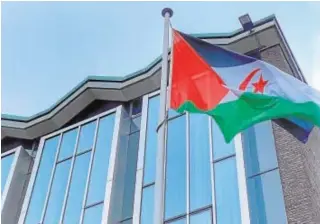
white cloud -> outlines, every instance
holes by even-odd
[[[315,39],[314,44],[314,49],[312,57],[312,65],[311,63],[312,69],[312,75],[311,80],[312,80],[310,84],[315,88],[320,91],[320,35],[319,33]]]

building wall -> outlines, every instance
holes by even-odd
[[[320,223],[320,180],[319,176],[320,164],[320,151],[319,153],[320,137],[316,138],[317,133],[319,137],[319,129],[314,130],[311,137],[310,138],[308,144],[303,144],[290,134],[286,130],[275,123],[273,123],[274,134],[275,138],[279,166],[287,214],[288,222],[291,223]],[[292,71],[285,57],[280,45],[277,45],[261,52],[262,61],[263,60],[274,65],[280,69],[292,75]]]

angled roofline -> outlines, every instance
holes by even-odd
[[[1,114],[1,120],[5,121],[22,122],[29,122],[40,117],[48,114],[56,108],[66,100],[73,94],[89,82],[98,82],[119,83],[123,83],[146,73],[149,71],[161,62],[161,55],[160,55],[144,68],[139,70],[135,72],[122,77],[112,76],[89,76],[73,88],[55,103],[48,108],[40,112],[30,116],[21,116],[9,114]],[[189,34],[197,38],[206,39],[230,38],[246,32],[241,28],[232,32],[226,33],[209,33]],[[274,14],[254,22],[254,28],[275,20],[277,19]]]

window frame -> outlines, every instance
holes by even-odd
[[[70,168],[70,172],[72,172],[75,160],[77,154],[77,146],[79,139],[81,128],[84,125],[91,122],[96,122],[96,124],[94,136],[94,140],[92,148],[87,177],[85,187],[85,192],[80,218],[80,222],[82,223],[84,218],[85,208],[84,204],[88,194],[88,188],[92,167],[96,141],[97,139],[97,133],[100,119],[111,114],[115,113],[114,127],[112,135],[113,135],[111,146],[107,179],[106,178],[105,194],[102,218],[101,223],[107,223],[108,213],[109,212],[112,183],[114,173],[114,169],[116,153],[117,149],[121,115],[123,112],[123,106],[119,104],[119,106],[103,112],[94,116],[66,127],[53,132],[47,135],[41,137],[33,167],[28,186],[26,192],[21,211],[19,219],[18,224],[24,224],[27,214],[31,200],[36,181],[36,178],[39,170],[45,142],[52,137],[59,136],[59,140],[55,157],[55,161],[54,166],[51,172],[50,181],[47,189],[45,203],[42,209],[41,214],[41,218],[40,223],[42,223],[44,219],[45,210],[48,202],[48,198],[53,180],[55,168],[57,164],[60,147],[61,144],[62,134],[70,130],[74,129],[78,129],[73,156],[70,158],[73,160]],[[61,214],[60,221],[62,220],[66,206],[68,192],[65,196],[63,203],[63,206]],[[70,185],[72,175],[69,175],[67,187],[66,192],[67,192]],[[87,152],[89,150],[79,153],[79,155]]]
[[[1,159],[8,156],[13,156],[12,162],[10,166],[8,174],[5,185],[4,186],[3,193],[1,196],[1,212],[3,209],[4,205],[6,201],[7,196],[11,182],[13,177],[14,171],[16,168],[18,164],[18,159],[21,152],[22,149],[23,151],[23,147],[22,146],[18,146],[18,147],[11,149],[1,154]]]

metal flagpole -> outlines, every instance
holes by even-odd
[[[170,18],[173,14],[172,9],[168,8],[164,8],[162,11],[162,15],[164,18],[164,31],[163,44],[162,67],[161,79],[160,96],[160,106],[159,117],[158,138],[158,144],[156,162],[156,173],[154,203],[154,224],[163,224],[164,208],[164,171],[165,163],[164,165],[165,157],[165,137],[167,120],[167,93],[168,71],[168,64],[169,42],[169,30]]]

